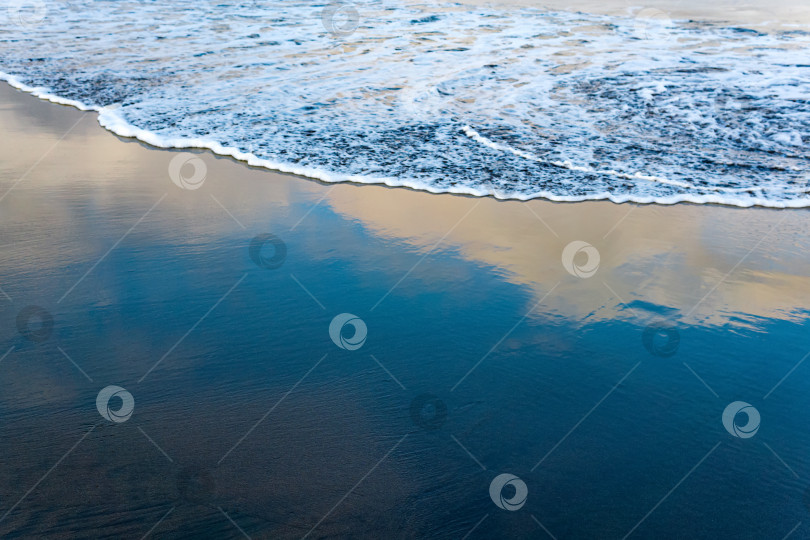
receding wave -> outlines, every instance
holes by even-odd
[[[803,30],[761,32],[717,24],[671,21],[660,14],[623,18],[521,8],[441,7],[377,1],[313,6],[299,2],[243,2],[235,4],[180,0],[168,8],[158,2],[73,0],[40,3],[34,12],[10,10],[0,23],[0,78],[51,101],[99,111],[99,122],[110,131],[163,147],[203,147],[257,165],[331,182],[350,181],[510,199],[592,200],[715,203],[743,206],[810,207],[810,33]]]

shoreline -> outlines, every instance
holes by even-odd
[[[168,191],[181,210],[188,194],[209,191],[218,203],[204,211],[228,220],[220,205],[236,215],[241,223],[264,219],[265,207],[300,208],[301,219],[332,216],[361,225],[372,236],[401,244],[420,253],[428,253],[440,246],[477,265],[498,269],[508,280],[531,290],[538,300],[559,280],[560,254],[568,241],[584,240],[599,248],[603,258],[621,267],[641,259],[671,280],[658,294],[654,305],[670,305],[685,313],[702,295],[715,277],[725,275],[751,248],[759,249],[747,257],[763,271],[771,272],[773,253],[805,242],[792,234],[800,230],[805,214],[799,211],[781,212],[771,208],[702,204],[618,204],[604,200],[572,204],[536,199],[525,201],[428,193],[424,191],[345,182],[327,183],[246,165],[231,157],[205,153],[198,154],[208,166],[209,176],[228,181],[208,181],[201,191],[185,192],[169,182],[166,166],[178,151],[156,148],[135,139],[123,138],[87,121],[80,130],[94,143],[74,149],[85,161],[69,157],[67,174],[94,179],[86,189],[132,191],[135,178],[154,178],[135,191],[156,200]],[[692,321],[718,317],[718,311],[745,311],[773,318],[775,311],[796,316],[810,300],[794,297],[796,291],[810,291],[810,279],[795,275],[788,264],[778,282],[791,284],[788,292],[752,275],[741,292],[723,300],[724,310],[708,304],[685,318]],[[36,117],[48,118],[50,108],[65,118],[65,130],[83,114],[69,107],[59,107],[8,87],[0,90],[0,99],[27,105]],[[554,307],[581,317],[587,310],[580,303],[593,295],[604,296],[606,292],[598,281],[588,280],[576,290],[577,302]],[[632,304],[637,284],[633,275],[619,275],[613,288],[623,300]],[[686,261],[700,260],[698,266],[658,268],[657,259],[669,260],[676,253]],[[108,154],[125,156],[130,168],[118,171],[119,165],[97,155],[102,144]],[[766,248],[760,244],[776,230],[786,229],[786,223],[793,223],[788,235]],[[31,146],[28,160],[7,166],[21,174],[41,155]],[[64,180],[43,179],[55,189],[65,189]],[[69,147],[76,140],[78,128],[60,143]],[[755,291],[761,302],[752,306],[748,290]],[[110,167],[120,179],[107,179]],[[296,231],[296,218],[286,228]],[[57,142],[65,131],[56,131]],[[25,133],[31,127],[19,126]],[[717,321],[728,321],[724,314]]]
[[[183,189],[171,174],[178,154],[101,129],[90,113],[52,104],[0,84],[0,210],[4,255],[0,262],[0,344],[4,381],[0,404],[7,420],[0,449],[15,466],[0,469],[0,482],[14,502],[0,534],[30,537],[141,537],[148,531],[167,536],[234,536],[238,526],[253,538],[300,538],[306,530],[330,537],[461,538],[476,526],[479,538],[534,537],[541,532],[529,512],[560,537],[621,537],[713,447],[719,450],[644,527],[646,536],[778,537],[806,515],[801,483],[759,444],[761,439],[800,473],[807,468],[804,438],[793,443],[779,434],[804,434],[806,379],[797,368],[807,353],[810,247],[805,213],[710,205],[619,205],[604,201],[561,204],[543,200],[503,201],[347,183],[325,184],[253,167],[224,156],[195,151],[186,157],[207,172],[199,186]],[[720,416],[730,400],[746,400],[761,410],[764,428],[753,445],[728,439]],[[493,478],[504,471],[522,479],[530,491],[523,513],[500,511],[487,491]],[[344,349],[328,330],[342,313],[364,320],[367,337],[360,350]],[[128,421],[112,423],[96,398],[112,385],[131,393],[135,406]],[[253,241],[271,236],[284,245],[281,266],[259,264]],[[30,305],[53,316],[45,332],[19,323]],[[732,501],[717,512],[723,520],[685,520],[720,501]],[[590,243],[586,264],[563,254],[574,243]],[[428,395],[447,416],[414,415]],[[733,498],[743,492],[755,497],[755,516]],[[267,245],[267,262],[279,253]]]
[[[330,185],[345,183],[383,186],[394,189],[402,188],[437,195],[445,194],[476,198],[488,198],[500,201],[514,201],[523,202],[539,200],[562,204],[603,201],[617,204],[674,206],[682,204],[707,205],[740,208],[765,208],[777,210],[796,210],[810,207],[810,200],[796,200],[775,202],[755,198],[750,204],[734,204],[718,196],[703,196],[683,195],[671,196],[664,200],[660,198],[627,196],[617,197],[607,193],[590,196],[560,196],[545,192],[520,197],[501,194],[493,191],[485,192],[465,187],[438,189],[395,178],[368,179],[356,177],[334,180],[327,179],[329,172],[274,163],[233,147],[226,147],[215,141],[188,139],[172,139],[165,142],[153,133],[132,125],[114,113],[116,107],[100,107],[92,106],[51,93],[50,88],[32,87],[21,82],[17,76],[0,71],[0,82],[15,90],[28,94],[39,100],[76,109],[80,111],[95,113],[98,125],[107,131],[123,139],[136,140],[153,148],[167,150],[204,150],[221,157],[226,157],[247,166]],[[615,171],[593,171],[614,174],[623,178],[653,181],[653,177],[648,177],[638,172],[632,175]],[[576,169],[575,165],[567,163],[559,166]]]

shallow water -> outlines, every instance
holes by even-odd
[[[624,17],[509,7],[450,6],[443,9],[388,0],[317,6],[300,2],[173,2],[170,10],[156,1],[44,2],[41,9],[9,10],[10,17],[0,18],[0,70],[4,78],[41,95],[103,110],[100,123],[115,132],[164,147],[204,147],[260,165],[324,180],[401,185],[423,190],[524,199],[540,197],[560,201],[593,199],[667,203],[682,201],[743,206],[808,207],[810,108],[807,56],[810,34],[800,25],[761,30],[730,23],[671,20],[665,11],[649,8]]]
[[[0,92],[0,242],[0,418],[0,534],[8,538],[161,537],[275,538],[544,538],[546,529],[557,538],[764,538],[805,537],[808,533],[808,364],[808,242],[805,212],[681,205],[673,207],[502,202],[352,185],[328,186],[254,169],[208,154],[197,154],[208,174],[197,190],[180,190],[168,176],[176,155],[120,140],[95,126],[93,117],[3,88]],[[762,417],[752,438],[736,437],[723,426],[723,410],[738,399],[754,406]],[[329,325],[341,312],[355,314],[367,325],[367,340],[356,350],[339,347]],[[105,418],[96,406],[101,389],[116,384],[132,395],[135,409],[121,423]],[[501,509],[490,495],[491,483],[505,472],[526,483],[526,502],[516,511]],[[560,255],[571,241],[586,239],[598,251],[601,263],[591,277],[588,263],[577,256],[566,267]],[[252,239],[269,233],[284,241],[286,256],[265,248],[256,264],[250,250]],[[16,321],[29,305],[41,306],[53,319],[52,330],[42,332],[36,315]],[[647,329],[658,321],[668,321],[668,335]]]

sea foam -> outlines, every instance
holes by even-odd
[[[355,17],[341,22],[324,20],[341,9],[294,2],[246,2],[235,4],[179,0],[168,10],[157,2],[74,0],[48,3],[36,19],[0,16],[0,79],[44,99],[99,113],[99,124],[117,134],[164,148],[203,148],[259,166],[332,182],[380,183],[423,190],[515,199],[545,198],[557,201],[597,200],[667,204],[681,202],[780,207],[810,207],[810,79],[806,59],[810,34],[802,30],[755,32],[717,24],[589,15],[524,8],[499,9],[452,5],[444,8],[376,1],[342,5]]]

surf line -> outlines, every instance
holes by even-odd
[[[598,170],[591,167],[575,165],[569,161],[556,161],[543,159],[534,155],[491,140],[481,135],[467,124],[461,128],[467,136],[484,145],[497,150],[509,152],[521,158],[580,172],[608,175],[619,178],[632,180],[637,179],[669,185],[686,189],[703,190],[736,194],[743,193],[754,193],[762,188],[727,188],[716,186],[710,186],[698,187],[685,182],[680,182],[656,176],[646,175],[638,172],[634,174],[623,173],[615,170]],[[808,178],[808,186],[801,188],[782,190],[782,194],[801,194],[810,193],[810,178]]]
[[[476,141],[488,147],[501,151],[509,152],[517,156],[522,158],[571,170],[581,172],[607,175],[619,178],[632,180],[637,179],[664,184],[687,189],[701,189],[696,186],[683,182],[672,180],[657,176],[645,175],[639,172],[633,174],[623,173],[619,171],[611,170],[598,170],[591,167],[576,165],[568,161],[561,161],[547,160],[534,155],[491,140],[481,135],[468,125],[464,125],[462,129],[467,136]],[[717,188],[707,187],[710,189],[722,190],[725,188]]]

